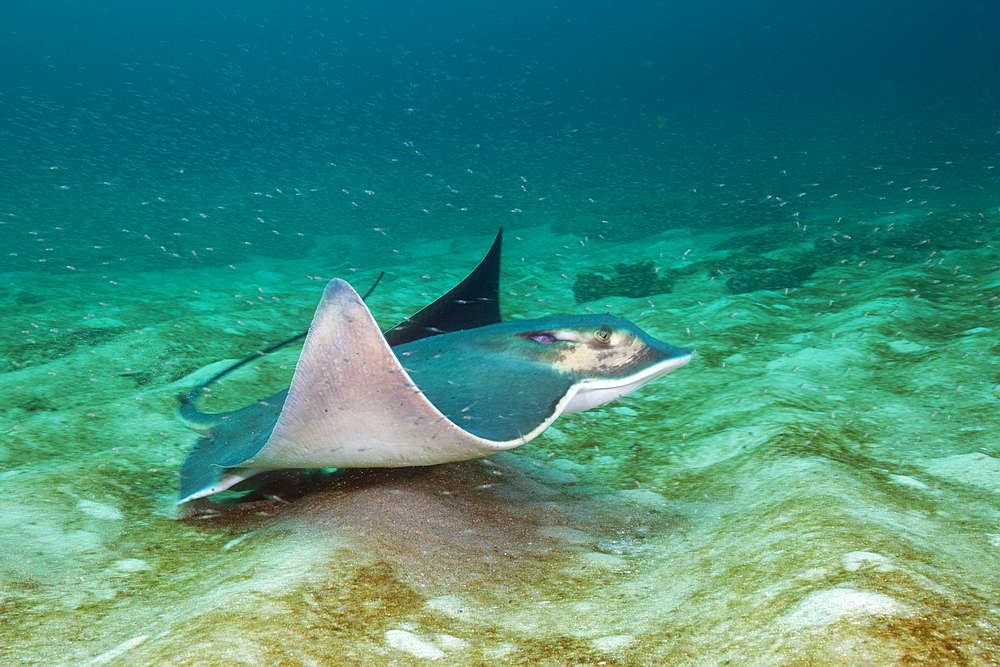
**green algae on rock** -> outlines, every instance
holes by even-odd
[[[675,272],[668,272],[664,275],[660,274],[652,261],[638,261],[632,264],[620,263],[615,266],[616,276],[610,279],[598,273],[580,273],[572,288],[577,302],[581,303],[611,296],[622,296],[630,298],[640,298],[671,292],[676,276]]]

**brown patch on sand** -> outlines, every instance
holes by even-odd
[[[295,540],[331,540],[341,549],[345,540],[375,560],[392,563],[400,572],[420,581],[430,595],[489,581],[489,592],[496,597],[517,597],[520,591],[544,589],[553,569],[563,567],[574,554],[593,552],[621,555],[641,550],[643,540],[678,523],[678,515],[663,504],[638,503],[607,490],[583,484],[573,475],[507,453],[485,461],[473,461],[427,467],[343,471],[296,498],[223,506],[210,522],[291,533],[290,549]],[[594,571],[592,586],[609,573]]]

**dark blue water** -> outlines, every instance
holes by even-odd
[[[302,253],[330,230],[390,229],[401,238],[534,225],[569,216],[581,235],[600,233],[601,221],[611,220],[625,237],[665,227],[728,224],[734,207],[773,221],[772,196],[814,207],[830,196],[856,198],[863,211],[889,211],[913,201],[901,187],[922,185],[937,203],[989,204],[997,174],[985,171],[997,155],[997,55],[991,41],[1000,20],[986,2],[944,7],[934,3],[654,3],[563,3],[398,2],[294,6],[264,1],[200,4],[123,2],[14,3],[5,15],[0,112],[4,188],[0,194],[5,266],[38,270],[69,263],[80,269],[137,258],[166,267],[195,261],[227,264],[249,252]]]

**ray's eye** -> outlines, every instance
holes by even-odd
[[[602,327],[594,332],[594,336],[598,342],[607,344],[611,338],[611,331],[604,327]]]

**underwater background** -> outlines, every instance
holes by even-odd
[[[989,1],[525,2],[418,0],[367,2],[10,0],[0,15],[0,406],[0,661],[7,665],[1000,665],[1000,445],[998,441],[1000,289],[1000,11]],[[196,437],[176,419],[177,395],[230,362],[306,329],[327,279],[344,277],[362,292],[386,272],[367,305],[386,329],[450,289],[475,266],[502,225],[505,231],[501,292],[505,319],[604,311],[630,319],[657,338],[699,351],[689,365],[609,405],[563,418],[536,440],[490,461],[313,477],[186,519],[175,506],[178,468]],[[287,386],[299,351],[293,345],[237,371],[202,403],[214,412],[239,407]]]

